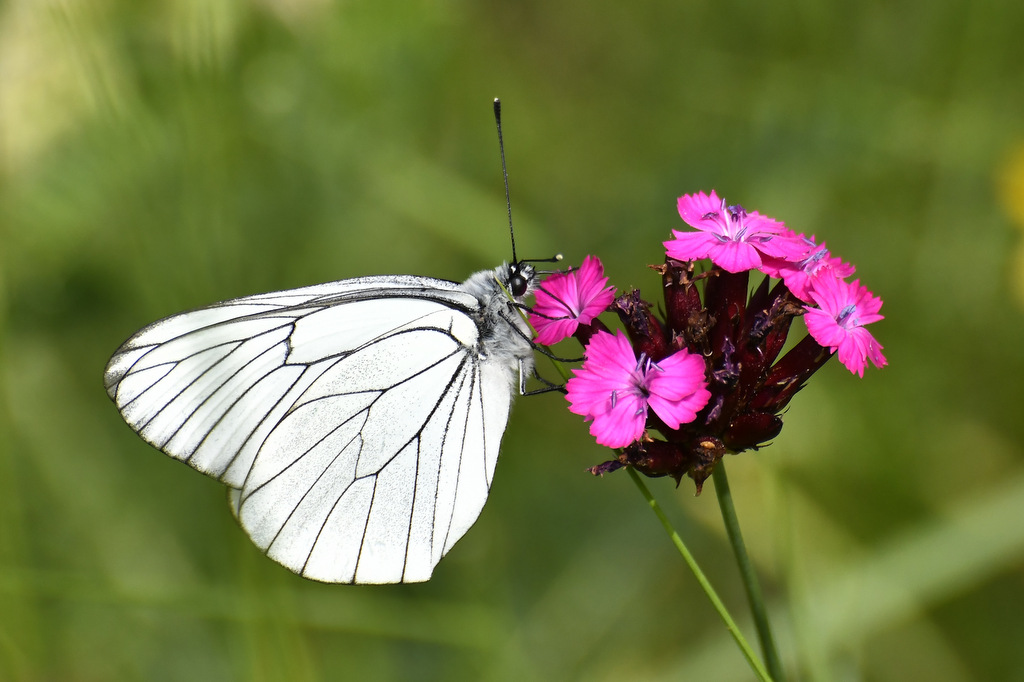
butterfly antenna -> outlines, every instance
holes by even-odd
[[[499,98],[495,98],[493,106],[498,137],[505,191],[507,211],[512,249],[512,263],[518,263],[516,252],[512,219],[508,175],[505,157],[503,142],[501,122],[501,104]]]
[[[507,169],[505,157],[501,124],[501,103],[499,98],[494,98],[494,112],[499,144],[506,199],[507,212],[512,250],[512,262],[515,266],[527,263],[538,263],[548,262],[555,263],[560,261],[564,258],[561,253],[548,258],[538,259],[525,259],[521,261],[517,258],[511,209],[510,195]]]

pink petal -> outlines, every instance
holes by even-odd
[[[570,411],[592,421],[591,432],[600,444],[610,447],[623,447],[642,436],[646,419],[646,405],[638,395],[635,379],[636,356],[626,337],[619,331],[614,335],[600,330],[590,340],[585,350],[585,360],[581,369],[573,370],[574,376],[566,384]]]
[[[581,267],[565,273],[557,273],[545,279],[535,296],[535,303],[529,317],[531,323],[537,331],[537,342],[547,346],[575,334],[579,324],[590,324],[596,316],[603,312],[614,299],[615,292],[614,287],[608,287],[600,260],[592,256],[586,256]]]
[[[579,299],[582,304],[579,316],[581,323],[588,324],[597,316],[606,310],[615,298],[615,287],[608,287],[608,278],[604,276],[603,267],[599,259],[592,256],[586,256],[579,270],[578,279]]]
[[[790,232],[786,227],[784,223],[773,218],[763,215],[756,211],[747,212],[744,223],[748,233],[773,234],[783,234]]]
[[[810,334],[818,344],[824,347],[837,348],[845,337],[845,332],[828,312],[815,308],[808,308],[804,314],[805,323]]]
[[[723,210],[722,201],[713,189],[710,196],[701,191],[695,194],[678,197],[677,206],[681,218],[692,227],[701,230],[712,230],[716,232],[721,232],[727,218],[722,214]],[[711,213],[718,214],[717,219],[704,217]]]
[[[535,342],[541,345],[552,345],[573,335],[579,326],[579,321],[572,319],[566,319],[552,320],[531,315],[529,320],[537,331]]]
[[[800,261],[807,253],[806,243],[790,231],[786,230],[780,233],[773,235],[767,232],[759,231],[753,234],[759,235],[757,239],[752,238],[748,239],[765,255],[791,262]]]
[[[702,357],[682,350],[657,362],[657,369],[652,369],[649,375],[648,389],[650,393],[648,403],[655,412],[669,427],[676,429],[685,423],[691,423],[711,398],[705,378],[706,365]]]
[[[720,242],[717,238],[704,232],[684,232],[673,230],[674,239],[663,242],[668,257],[682,261],[698,260],[707,257],[710,250]]]
[[[756,269],[761,266],[761,256],[758,250],[749,243],[732,241],[728,241],[717,244],[709,250],[708,256],[712,262],[728,272],[735,273],[743,271]]]
[[[594,416],[590,429],[591,433],[599,444],[614,448],[624,447],[641,438],[645,428],[646,416],[646,406],[635,396],[629,395],[616,401],[615,406],[609,408],[606,412]]]
[[[697,415],[707,404],[711,397],[711,393],[706,389],[701,389],[684,398],[671,401],[661,397],[652,395],[648,400],[648,404],[667,426],[673,429],[677,429],[683,425],[694,421]]]
[[[636,362],[635,354],[620,331],[615,335],[600,330],[590,340],[585,350],[585,361],[581,368],[573,370],[574,376],[566,384],[567,392],[566,397],[570,404],[570,411],[583,416],[591,416],[604,413],[610,408],[612,391],[625,391],[630,388],[632,372]]]

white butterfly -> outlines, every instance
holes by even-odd
[[[136,333],[117,350],[106,367],[105,387],[126,421],[146,442],[229,486],[232,510],[255,544],[271,558],[309,579],[346,583],[418,582],[429,579],[434,567],[477,519],[487,498],[514,389],[521,391],[534,363],[529,329],[516,308],[533,289],[534,267],[518,262],[474,274],[464,284],[415,276],[365,277],[231,300],[161,320]]]

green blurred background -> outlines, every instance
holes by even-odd
[[[105,360],[130,333],[158,317],[225,298],[366,274],[415,273],[457,280],[509,257],[491,98],[501,95],[520,255],[600,255],[618,287],[639,286],[654,301],[659,281],[644,265],[658,261],[681,193],[710,189],[826,241],[886,303],[876,330],[891,365],[860,380],[831,362],[794,401],[774,446],[728,460],[733,490],[793,680],[1024,680],[1024,457],[1021,450],[1024,179],[1024,4],[1006,1],[874,2],[545,2],[242,0],[21,0],[0,6],[0,680],[751,679],[750,670],[626,475],[593,478],[583,470],[607,457],[555,395],[521,399],[513,412],[490,500],[479,522],[424,585],[379,587],[329,586],[302,580],[260,555],[235,524],[221,486],[148,447],[124,425],[101,387]],[[660,479],[650,484],[748,634],[753,634],[710,484],[703,495]]]

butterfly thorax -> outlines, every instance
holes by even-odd
[[[480,304],[478,323],[479,332],[478,351],[481,357],[501,366],[510,368],[508,377],[511,384],[515,386],[518,382],[511,369],[517,365],[525,373],[533,369],[533,347],[530,341],[532,334],[518,307],[536,288],[534,267],[521,263],[515,273],[507,262],[494,269],[478,272],[470,276],[462,285],[464,290],[477,298]],[[510,301],[512,275],[517,274],[527,283],[523,296],[514,296]]]

